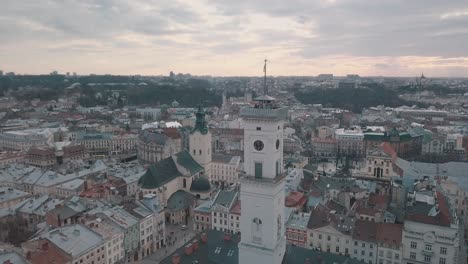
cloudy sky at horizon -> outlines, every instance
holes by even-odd
[[[22,73],[46,73],[56,70],[61,72],[159,75],[170,71],[206,75],[231,76],[245,75],[249,76],[262,75],[262,60],[266,57],[270,60],[269,73],[273,75],[316,75],[322,73],[332,73],[336,75],[355,74],[366,76],[419,76],[423,71],[426,76],[468,77],[468,0],[234,0],[77,0],[0,0],[0,70]]]

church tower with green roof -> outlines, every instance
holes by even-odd
[[[212,142],[212,137],[210,131],[209,131],[207,122],[205,118],[206,114],[202,106],[199,106],[196,115],[196,120],[195,125],[189,136],[189,151],[193,158],[203,167],[205,171],[205,175],[211,180]]]

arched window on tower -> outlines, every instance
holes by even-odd
[[[183,188],[186,188],[186,179],[183,179]]]
[[[202,154],[202,150],[200,148],[199,153],[200,156]]]
[[[252,220],[252,226],[251,231],[252,237],[252,241],[255,243],[261,244],[262,242],[262,220],[257,217]]]
[[[193,155],[196,155],[196,150],[194,148],[193,152]]]

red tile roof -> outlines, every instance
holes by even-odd
[[[241,202],[242,201],[238,200],[237,201],[231,209],[230,212],[234,214],[240,215],[241,213]]]
[[[402,237],[403,226],[399,224],[385,223],[380,223],[377,228],[377,241],[386,245],[388,245],[394,248],[399,246],[401,245]]]
[[[163,128],[164,134],[170,138],[175,139],[177,139],[181,138],[180,134],[177,128]]]
[[[378,223],[366,221],[358,220],[356,220],[353,235],[353,239],[374,243],[377,241],[377,231]]]
[[[304,194],[300,192],[294,191],[292,191],[285,199],[285,206],[288,207],[302,207],[306,202],[306,198]]]
[[[392,157],[392,162],[396,162],[395,161],[397,157],[397,153],[396,152],[389,142],[385,142],[383,143],[382,143],[380,147],[381,147],[382,151],[384,151],[384,152]]]
[[[446,199],[443,194],[437,191],[436,194],[437,202],[439,210],[439,213],[435,216],[431,216],[420,214],[415,213],[411,213],[406,215],[406,219],[417,222],[433,225],[446,226],[450,226],[451,222],[450,214],[448,205]]]

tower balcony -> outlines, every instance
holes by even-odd
[[[283,107],[284,108],[265,108],[249,107],[245,107],[247,108],[242,108],[240,111],[240,116],[245,119],[256,119],[277,120],[283,120],[287,119],[288,115],[288,109]]]
[[[284,172],[279,175],[273,178],[263,177],[256,177],[245,173],[241,173],[239,176],[240,180],[246,182],[257,183],[269,185],[275,185],[279,183],[284,181],[288,173]]]

